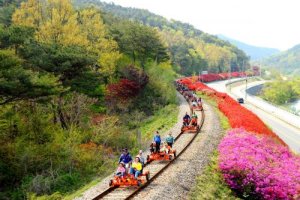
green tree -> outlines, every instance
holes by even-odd
[[[9,27],[6,27],[0,26],[0,47],[3,48],[13,47],[15,49],[15,53],[18,54],[18,50],[20,46],[25,45],[23,44],[28,43],[32,40],[33,40],[34,35],[34,31],[32,28],[23,26],[13,25]]]
[[[0,50],[0,97],[1,101],[0,104],[6,104],[13,101],[20,100],[36,99],[42,97],[46,97],[50,95],[56,94],[62,90],[58,81],[53,75],[48,74],[44,74],[36,72],[23,68],[21,60],[10,51]]]
[[[26,59],[32,68],[35,68],[41,71],[45,71],[53,74],[58,77],[62,83],[64,87],[71,87],[71,90],[76,91],[76,85],[73,81],[86,73],[93,71],[93,67],[96,62],[96,58],[89,54],[82,48],[78,46],[64,46],[53,44],[51,45],[35,43],[31,43],[26,46],[20,50],[20,55],[25,59]],[[91,75],[96,75],[96,73],[92,73]]]
[[[118,43],[121,51],[123,52],[131,58],[133,62],[139,61],[144,68],[148,59],[151,59],[158,62],[158,63],[166,61],[169,59],[165,46],[161,42],[157,32],[153,28],[143,26],[132,22],[122,21],[112,25],[111,32],[114,38]]]

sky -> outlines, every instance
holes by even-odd
[[[205,32],[216,35],[221,34],[226,36],[252,45],[264,47],[276,48],[281,50],[285,50],[294,46],[300,43],[300,0],[101,0],[107,2],[112,2],[121,6],[147,9],[151,12],[165,17],[168,19],[173,19],[188,23]]]

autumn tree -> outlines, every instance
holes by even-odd
[[[27,2],[23,2],[20,8],[16,10],[13,16],[13,20],[14,24],[31,27],[35,29],[35,37],[38,42],[49,44],[56,44],[64,46],[79,46],[83,48],[88,52],[97,56],[98,57],[97,62],[100,67],[100,72],[105,76],[112,77],[115,70],[116,63],[120,56],[117,43],[110,38],[107,33],[106,28],[102,21],[100,13],[96,9],[90,8],[77,12],[74,10],[70,0],[61,1],[59,0],[28,0]]]
[[[98,56],[98,62],[100,69],[99,69],[102,74],[109,77],[112,77],[115,71],[115,67],[119,58],[122,56],[118,51],[118,44],[110,37],[109,37],[107,29],[103,22],[99,11],[94,8],[88,8],[83,10],[79,14],[79,22],[82,33],[86,35],[88,40],[88,44],[87,48],[89,52],[92,52]]]

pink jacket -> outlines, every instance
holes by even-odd
[[[117,173],[118,172],[124,173],[126,171],[124,167],[120,167],[120,165],[117,169]]]

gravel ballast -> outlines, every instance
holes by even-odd
[[[220,125],[219,119],[212,107],[204,103],[205,121],[200,133],[188,149],[161,175],[135,197],[134,199],[172,199],[176,200],[181,199],[188,199],[189,192],[196,182],[196,177],[201,174],[210,161],[210,158],[213,152],[217,147],[223,135],[223,131]]]

